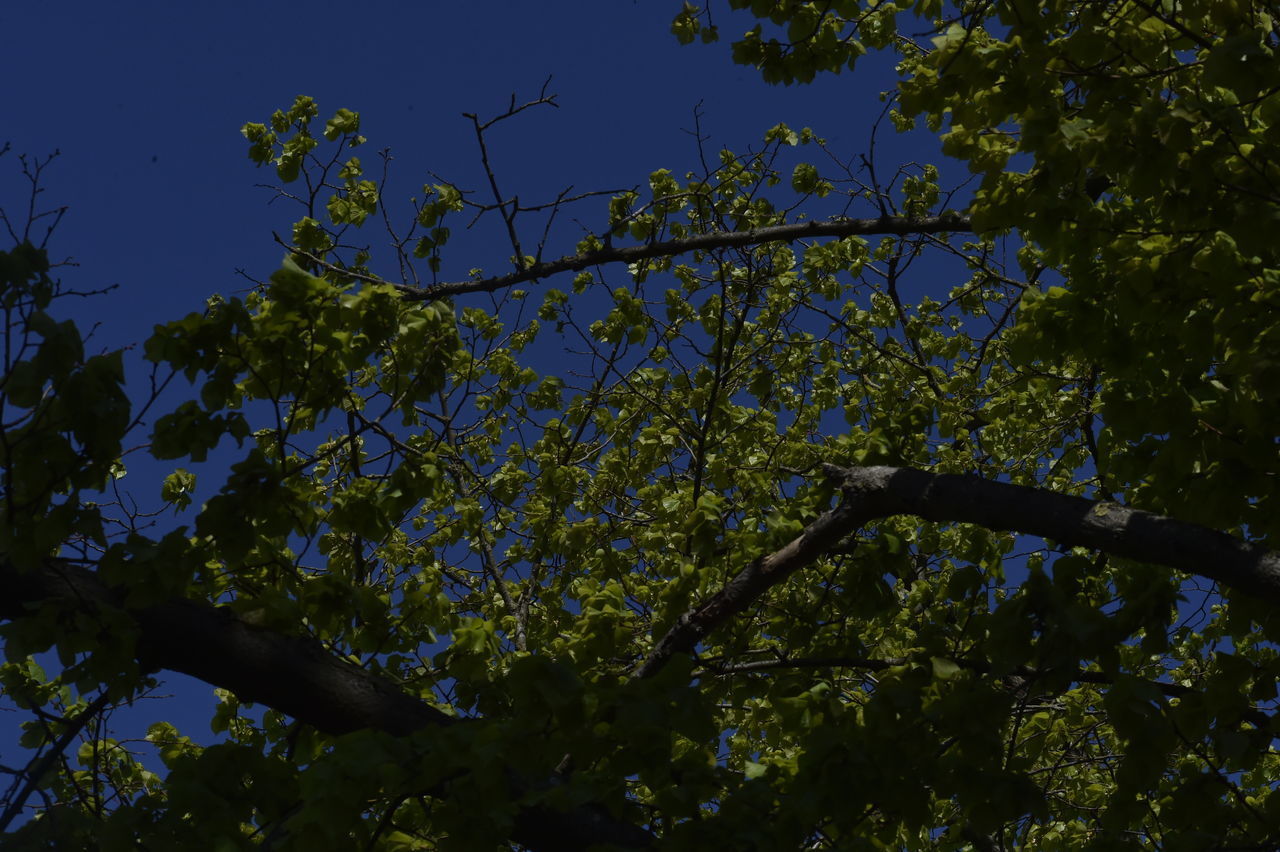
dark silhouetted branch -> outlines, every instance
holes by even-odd
[[[841,485],[842,502],[809,525],[796,539],[777,551],[752,561],[720,590],[698,606],[680,616],[636,670],[636,677],[647,677],[659,671],[674,654],[691,652],[710,632],[753,603],[764,592],[835,547],[844,538],[873,520],[899,515],[915,515],[930,521],[971,523],[990,529],[1042,536],[1068,546],[1084,546],[1117,556],[1203,576],[1236,591],[1280,605],[1280,554],[1245,542],[1216,530],[1108,502],[1100,502],[1029,487],[991,481],[974,476],[930,473],[922,470],[879,466],[850,468],[824,465],[824,473]]]
[[[429,300],[471,293],[491,292],[565,272],[574,272],[599,265],[615,263],[631,263],[661,257],[672,257],[692,252],[822,237],[843,237],[859,235],[887,235],[930,234],[971,230],[970,218],[958,213],[945,213],[938,216],[919,218],[892,216],[858,219],[837,219],[786,224],[743,231],[702,234],[688,238],[667,240],[617,248],[609,247],[534,264],[517,272],[468,281],[445,283],[424,287],[399,286],[402,292],[414,299]]]
[[[431,726],[467,724],[402,691],[395,683],[339,658],[313,639],[288,636],[248,623],[229,610],[184,598],[139,608],[127,608],[120,593],[104,585],[93,571],[63,560],[52,560],[41,569],[20,571],[7,560],[0,560],[0,619],[26,618],[43,605],[70,606],[91,614],[106,608],[127,610],[138,626],[137,660],[147,670],[165,669],[180,672],[234,692],[241,700],[265,704],[325,733],[337,735],[369,728],[400,736]],[[564,813],[545,807],[524,808],[516,817],[513,840],[533,850],[584,850],[606,843],[623,848],[644,848],[653,844],[652,836],[636,826],[612,819],[600,808],[585,806]]]

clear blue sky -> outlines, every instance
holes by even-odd
[[[419,191],[431,171],[479,188],[473,132],[460,113],[496,114],[512,94],[531,99],[550,75],[562,109],[541,111],[495,135],[495,165],[509,187],[526,199],[573,184],[581,190],[635,185],[660,166],[679,173],[696,165],[689,129],[694,105],[703,101],[704,127],[718,144],[743,150],[776,122],[811,126],[848,155],[864,150],[868,123],[881,108],[875,93],[893,85],[884,65],[795,89],[764,86],[752,70],[730,63],[727,44],[679,46],[667,30],[679,2],[616,0],[472,3],[407,2],[186,4],[126,0],[116,3],[8,3],[0,10],[6,102],[0,139],[31,155],[63,151],[47,180],[47,200],[72,207],[52,248],[81,262],[76,285],[120,283],[123,291],[93,311],[105,321],[104,343],[143,340],[154,323],[199,308],[209,293],[244,288],[236,268],[264,278],[281,259],[271,230],[286,232],[296,214],[253,186],[275,176],[253,168],[238,130],[245,121],[262,121],[300,93],[315,97],[324,117],[340,106],[360,111],[369,143],[361,152],[367,165],[388,145],[396,158],[390,202]],[[0,200],[13,205],[17,166],[11,153],[0,168]],[[505,251],[468,259],[470,266],[501,267]],[[747,18],[721,21],[725,35],[746,29]]]
[[[491,153],[506,189],[532,201],[572,184],[580,190],[633,186],[661,166],[680,174],[698,164],[690,130],[694,106],[702,101],[704,130],[718,146],[744,150],[776,122],[812,127],[847,157],[865,150],[870,123],[882,107],[876,93],[893,86],[891,66],[883,61],[800,88],[771,88],[729,59],[728,44],[679,46],[667,30],[679,0],[543,0],[539,2],[228,2],[201,4],[130,0],[111,3],[62,0],[0,5],[0,30],[7,35],[0,61],[6,92],[0,135],[14,150],[0,160],[0,204],[13,213],[24,200],[16,155],[63,152],[44,180],[46,203],[71,207],[51,245],[54,257],[72,256],[80,265],[61,276],[77,290],[119,284],[114,294],[77,306],[82,321],[101,321],[94,349],[141,343],[155,324],[201,308],[209,294],[242,291],[249,285],[235,270],[265,279],[283,256],[271,231],[285,233],[298,214],[253,184],[274,180],[270,170],[254,170],[238,127],[289,105],[297,93],[316,97],[323,118],[342,106],[360,111],[369,144],[359,153],[370,166],[380,148],[390,147],[397,160],[387,201],[396,204],[438,173],[465,186],[480,187],[476,147],[464,110],[491,116],[505,107],[511,95],[532,99],[549,76],[562,108],[538,112],[496,133]],[[138,719],[120,719],[124,732],[138,737],[150,719],[167,718],[197,740],[206,739],[210,689],[183,678],[168,677],[173,702],[147,704]],[[453,271],[479,266],[500,272],[510,250],[484,231],[454,239]],[[0,763],[14,763],[12,715],[0,713]],[[887,161],[931,157],[891,136],[885,139]],[[718,20],[727,38],[747,28],[746,18]],[[159,483],[133,483],[153,499]]]

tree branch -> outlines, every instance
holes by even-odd
[[[915,663],[929,665],[928,655],[921,657],[898,657],[876,658],[849,656],[765,659],[734,663],[703,660],[702,665],[708,673],[720,676],[743,674],[765,673],[776,670],[849,668],[877,672]],[[1068,679],[1076,683],[1102,685],[1113,685],[1116,678],[1106,672],[1077,669],[1072,671],[1048,670],[1027,666],[1018,666],[1002,675],[1033,681],[1049,676]],[[1168,697],[1179,698],[1196,693],[1196,688],[1180,684],[1141,678],[1142,683]],[[1255,707],[1240,712],[1240,718],[1263,730],[1270,730],[1271,716]],[[993,666],[986,660],[949,657],[958,667],[980,674],[990,674]]]
[[[631,263],[658,257],[670,257],[691,252],[790,241],[807,238],[881,234],[929,234],[958,231],[969,232],[972,228],[969,217],[952,211],[938,216],[919,218],[898,216],[858,219],[838,219],[794,223],[740,231],[714,233],[616,248],[608,247],[535,264],[515,273],[460,282],[443,283],[425,287],[396,285],[407,297],[420,300],[431,300],[470,293],[491,292],[557,274],[609,263]]]
[[[655,675],[676,653],[689,653],[716,628],[751,604],[770,588],[832,549],[840,540],[871,521],[897,515],[915,515],[930,521],[971,523],[990,529],[1036,535],[1070,546],[1083,546],[1121,557],[1191,573],[1219,582],[1232,590],[1280,605],[1280,553],[1252,545],[1216,530],[1108,502],[1100,502],[1029,487],[991,481],[974,476],[935,474],[913,468],[873,467],[842,468],[824,464],[824,473],[839,483],[844,498],[782,549],[754,560],[708,600],[680,616],[636,670],[634,677]]]
[[[0,832],[4,832],[13,821],[21,812],[27,800],[37,789],[41,780],[66,749],[92,719],[97,714],[109,703],[110,694],[105,690],[74,716],[65,719],[66,728],[46,753],[35,760],[25,771],[27,779],[21,790],[16,794],[0,817]]]
[[[1204,576],[1237,591],[1273,603],[1280,603],[1280,553],[1248,544],[1216,530],[1109,503],[965,476],[889,467],[842,468],[826,464],[824,472],[839,483],[844,499],[783,548],[753,561],[715,595],[677,620],[634,673],[637,678],[653,675],[676,653],[687,653],[715,629],[795,571],[806,567],[868,521],[910,513],[932,521],[973,523],[994,530],[1017,531]],[[311,639],[285,636],[245,622],[227,610],[191,600],[179,599],[130,611],[140,630],[137,656],[143,667],[180,671],[286,713],[335,736],[366,727],[401,736],[427,726],[460,723],[456,719],[401,691],[396,684],[336,657]],[[56,603],[91,612],[102,607],[125,609],[121,593],[104,586],[93,572],[64,560],[52,560],[39,570],[20,571],[5,559],[0,562],[0,618],[26,618],[43,603]],[[532,849],[585,849],[597,842],[638,849],[652,845],[653,837],[636,826],[612,820],[597,808],[583,807],[569,813],[531,807],[519,814],[513,839]]]
[[[127,610],[139,628],[136,657],[145,670],[170,669],[232,691],[243,700],[264,704],[331,735],[369,728],[400,736],[428,727],[465,723],[404,692],[394,683],[331,654],[319,642],[303,637],[290,637],[244,621],[229,610],[183,598],[141,608],[126,608],[123,593],[105,586],[94,572],[65,560],[54,560],[37,570],[19,570],[8,559],[0,559],[0,619],[29,618],[35,609],[50,603],[92,613],[105,608]],[[523,809],[516,817],[513,840],[533,850],[583,850],[602,843],[626,848],[644,848],[653,844],[652,836],[636,826],[614,820],[597,807],[583,806],[566,813],[540,806]]]

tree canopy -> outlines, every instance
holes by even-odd
[[[967,170],[832,151],[816,131],[776,125],[745,151],[707,150],[693,171],[656,170],[636,190],[522,202],[498,189],[429,183],[401,222],[365,149],[358,113],[302,98],[244,129],[250,155],[303,209],[284,243],[284,265],[243,298],[212,295],[202,310],[160,326],[143,350],[153,372],[126,385],[124,353],[89,354],[33,220],[5,219],[14,243],[0,258],[6,338],[0,400],[0,569],[4,699],[25,712],[23,764],[4,756],[6,849],[568,849],[1275,849],[1280,842],[1277,700],[1280,581],[1280,62],[1276,4],[1238,0],[1000,0],[974,3],[732,0],[679,9],[671,30],[683,42],[714,42],[746,13],[756,25],[731,41],[733,59],[784,85],[849,72],[870,52],[892,52],[901,78],[897,91],[864,102],[897,131],[926,127]],[[169,670],[216,687],[215,742],[160,721],[146,735],[165,767],[111,736],[106,714],[152,687]],[[459,281],[440,278],[452,231],[477,215],[499,220],[510,242]],[[477,144],[551,99],[545,92],[496,116],[473,116]],[[133,481],[126,448],[166,467],[154,484]],[[173,510],[159,523],[118,493],[123,484]],[[586,226],[575,242],[559,224],[570,209]]]

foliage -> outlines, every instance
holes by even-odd
[[[185,526],[155,531],[110,495],[139,414],[131,413],[121,354],[87,355],[75,324],[55,318],[62,289],[26,231],[0,259],[7,338],[2,389],[3,539],[5,696],[30,714],[4,817],[13,821],[34,795],[36,819],[12,822],[11,847],[489,849],[509,841],[544,849],[648,842],[672,849],[1269,849],[1280,843],[1275,594],[1214,585],[1218,564],[1183,571],[1135,521],[1125,548],[1027,537],[998,504],[946,517],[911,503],[843,523],[860,494],[832,472],[888,465],[1020,485],[1032,512],[1055,494],[1121,503],[1201,526],[1206,548],[1274,547],[1279,528],[1280,321],[1277,9],[1261,1],[882,3],[729,0],[729,11],[686,4],[672,26],[681,41],[716,41],[719,17],[741,9],[759,23],[733,44],[733,57],[786,84],[853,67],[867,51],[896,51],[902,80],[889,113],[898,130],[924,125],[979,178],[971,198],[943,186],[938,167],[903,165],[888,182],[840,167],[818,136],[777,125],[748,153],[720,152],[702,172],[653,171],[645,187],[611,197],[603,222],[561,263],[528,253],[538,208],[429,185],[385,258],[351,242],[382,208],[383,185],[364,177],[358,114],[341,109],[323,126],[310,98],[244,129],[253,162],[272,166],[304,206],[285,265],[245,299],[212,297],[204,310],[159,327],[144,349],[160,388],[190,383],[180,402],[157,391],[149,454],[172,465],[154,492]],[[162,667],[194,672],[219,687],[212,747],[164,722],[150,728],[165,775],[108,734],[104,710],[147,690]],[[514,273],[439,281],[453,219],[465,209],[503,219]],[[287,678],[313,664],[332,669],[333,708],[289,697]],[[208,486],[186,467],[225,459],[225,481]],[[765,228],[816,223],[830,230],[769,241]],[[223,652],[185,639],[207,615]]]

